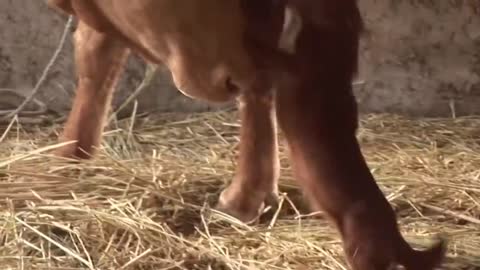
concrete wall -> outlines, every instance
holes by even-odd
[[[367,82],[363,90],[358,91],[357,96],[364,110],[378,112],[391,112],[418,115],[436,116],[450,114],[450,104],[454,105],[457,115],[480,113],[480,0],[471,0],[361,0],[361,7],[370,32],[363,38],[362,60],[361,64],[362,78]]]
[[[451,105],[454,105],[457,115],[480,113],[480,39],[480,2],[475,0],[445,0],[441,1],[425,0],[361,0],[361,6],[366,22],[368,30],[362,41],[361,79],[366,83],[357,89],[357,96],[363,112],[389,112],[423,116],[443,116],[451,114]],[[66,19],[48,8],[44,1],[20,0],[0,0],[0,23],[1,27],[0,35],[0,88],[6,88],[27,91],[33,87],[58,44]],[[60,113],[68,110],[73,96],[74,83],[72,60],[72,44],[70,36],[61,56],[41,90],[38,98],[47,103],[50,109]],[[186,98],[174,89],[168,72],[161,72],[156,77],[153,84],[142,93],[138,100],[141,110],[152,110],[169,111],[173,110],[190,111],[213,109],[207,104]],[[144,63],[135,57],[131,57],[126,73],[123,77],[114,100],[114,106],[119,104],[142,80]]]

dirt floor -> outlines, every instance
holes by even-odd
[[[321,214],[312,217],[292,176],[283,144],[281,148],[282,168],[281,190],[283,194],[279,210],[267,212],[257,225],[248,226],[210,210],[221,189],[232,179],[238,145],[239,125],[235,112],[216,112],[190,115],[168,114],[134,121],[126,120],[115,125],[106,132],[102,148],[96,159],[76,164],[52,157],[50,152],[55,143],[59,126],[39,127],[19,126],[15,123],[8,127],[0,127],[0,143],[0,264],[2,269],[246,269],[346,269],[338,235]],[[403,232],[409,242],[419,249],[426,247],[441,233],[449,239],[448,257],[444,269],[480,269],[480,118],[434,119],[408,119],[390,115],[364,115],[358,134],[364,153],[378,182],[397,212]]]

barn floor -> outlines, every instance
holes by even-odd
[[[103,148],[95,160],[77,164],[54,158],[49,154],[60,126],[39,128],[10,126],[0,139],[0,269],[241,269],[346,269],[338,236],[326,220],[312,218],[291,175],[284,148],[281,148],[282,164],[281,192],[285,192],[279,210],[271,210],[254,226],[247,226],[219,214],[209,208],[215,201],[222,187],[232,178],[238,142],[239,125],[235,113],[220,112],[189,115],[164,114],[154,120],[144,119],[132,123],[127,119],[106,133]],[[408,241],[417,248],[427,247],[440,232],[449,239],[448,258],[444,269],[480,269],[480,118],[413,120],[387,115],[364,115],[358,135],[373,174],[397,212],[402,230]]]

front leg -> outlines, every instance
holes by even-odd
[[[84,159],[90,158],[95,153],[95,148],[99,146],[106,116],[110,107],[112,95],[129,54],[129,50],[123,43],[111,36],[97,31],[84,23],[80,21],[74,36],[76,77],[77,76],[78,84],[73,105],[60,140],[63,141],[77,141],[56,150],[56,155],[69,158]]]
[[[278,182],[280,167],[278,155],[278,145],[276,132],[275,109],[273,102],[272,92],[264,95],[248,93],[240,97],[239,108],[241,122],[239,160],[234,179],[228,187],[221,193],[217,207],[218,209],[231,215],[245,222],[250,222],[256,219],[261,213],[266,203],[270,203],[277,199]]]

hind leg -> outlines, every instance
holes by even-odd
[[[104,124],[110,105],[113,92],[120,74],[122,71],[129,53],[129,49],[119,41],[105,34],[96,31],[80,21],[74,37],[75,47],[75,56],[76,72],[78,83],[72,109],[70,113],[60,140],[63,141],[76,141],[57,150],[56,154],[60,156],[72,158],[89,158],[94,152],[94,148],[99,145]]]
[[[278,111],[278,121],[288,143],[295,175],[306,196],[315,210],[323,210],[335,225],[342,237],[345,253],[352,270],[387,270],[390,264],[398,263],[404,265],[408,269],[419,269],[430,270],[441,261],[443,254],[441,243],[423,252],[414,251],[403,238],[398,228],[394,211],[375,181],[368,167],[355,134],[358,120],[358,114],[350,83],[327,80],[335,76],[316,77],[325,81],[301,82],[298,87],[280,88],[276,96],[276,107]],[[330,87],[325,90],[317,90],[316,85]]]
[[[275,110],[273,104],[273,99],[271,93],[263,94],[254,94],[250,93],[242,96],[239,107],[241,123],[240,140],[240,154],[236,174],[231,184],[221,193],[217,207],[220,210],[228,213],[245,222],[249,222],[258,217],[264,206],[264,202],[270,203],[274,203],[276,199],[280,165],[279,164],[275,117]]]
[[[333,222],[340,233],[345,246],[346,256],[352,270],[387,270],[388,265],[392,262],[393,247],[397,245],[397,233],[395,218],[381,192],[376,185],[361,154],[360,149],[355,137],[356,119],[356,112],[352,97],[348,93],[349,85],[345,83],[326,93],[334,93],[339,96],[324,95],[315,89],[310,87],[279,90],[277,94],[278,122],[287,140],[295,176],[311,205],[314,211],[323,211]]]

